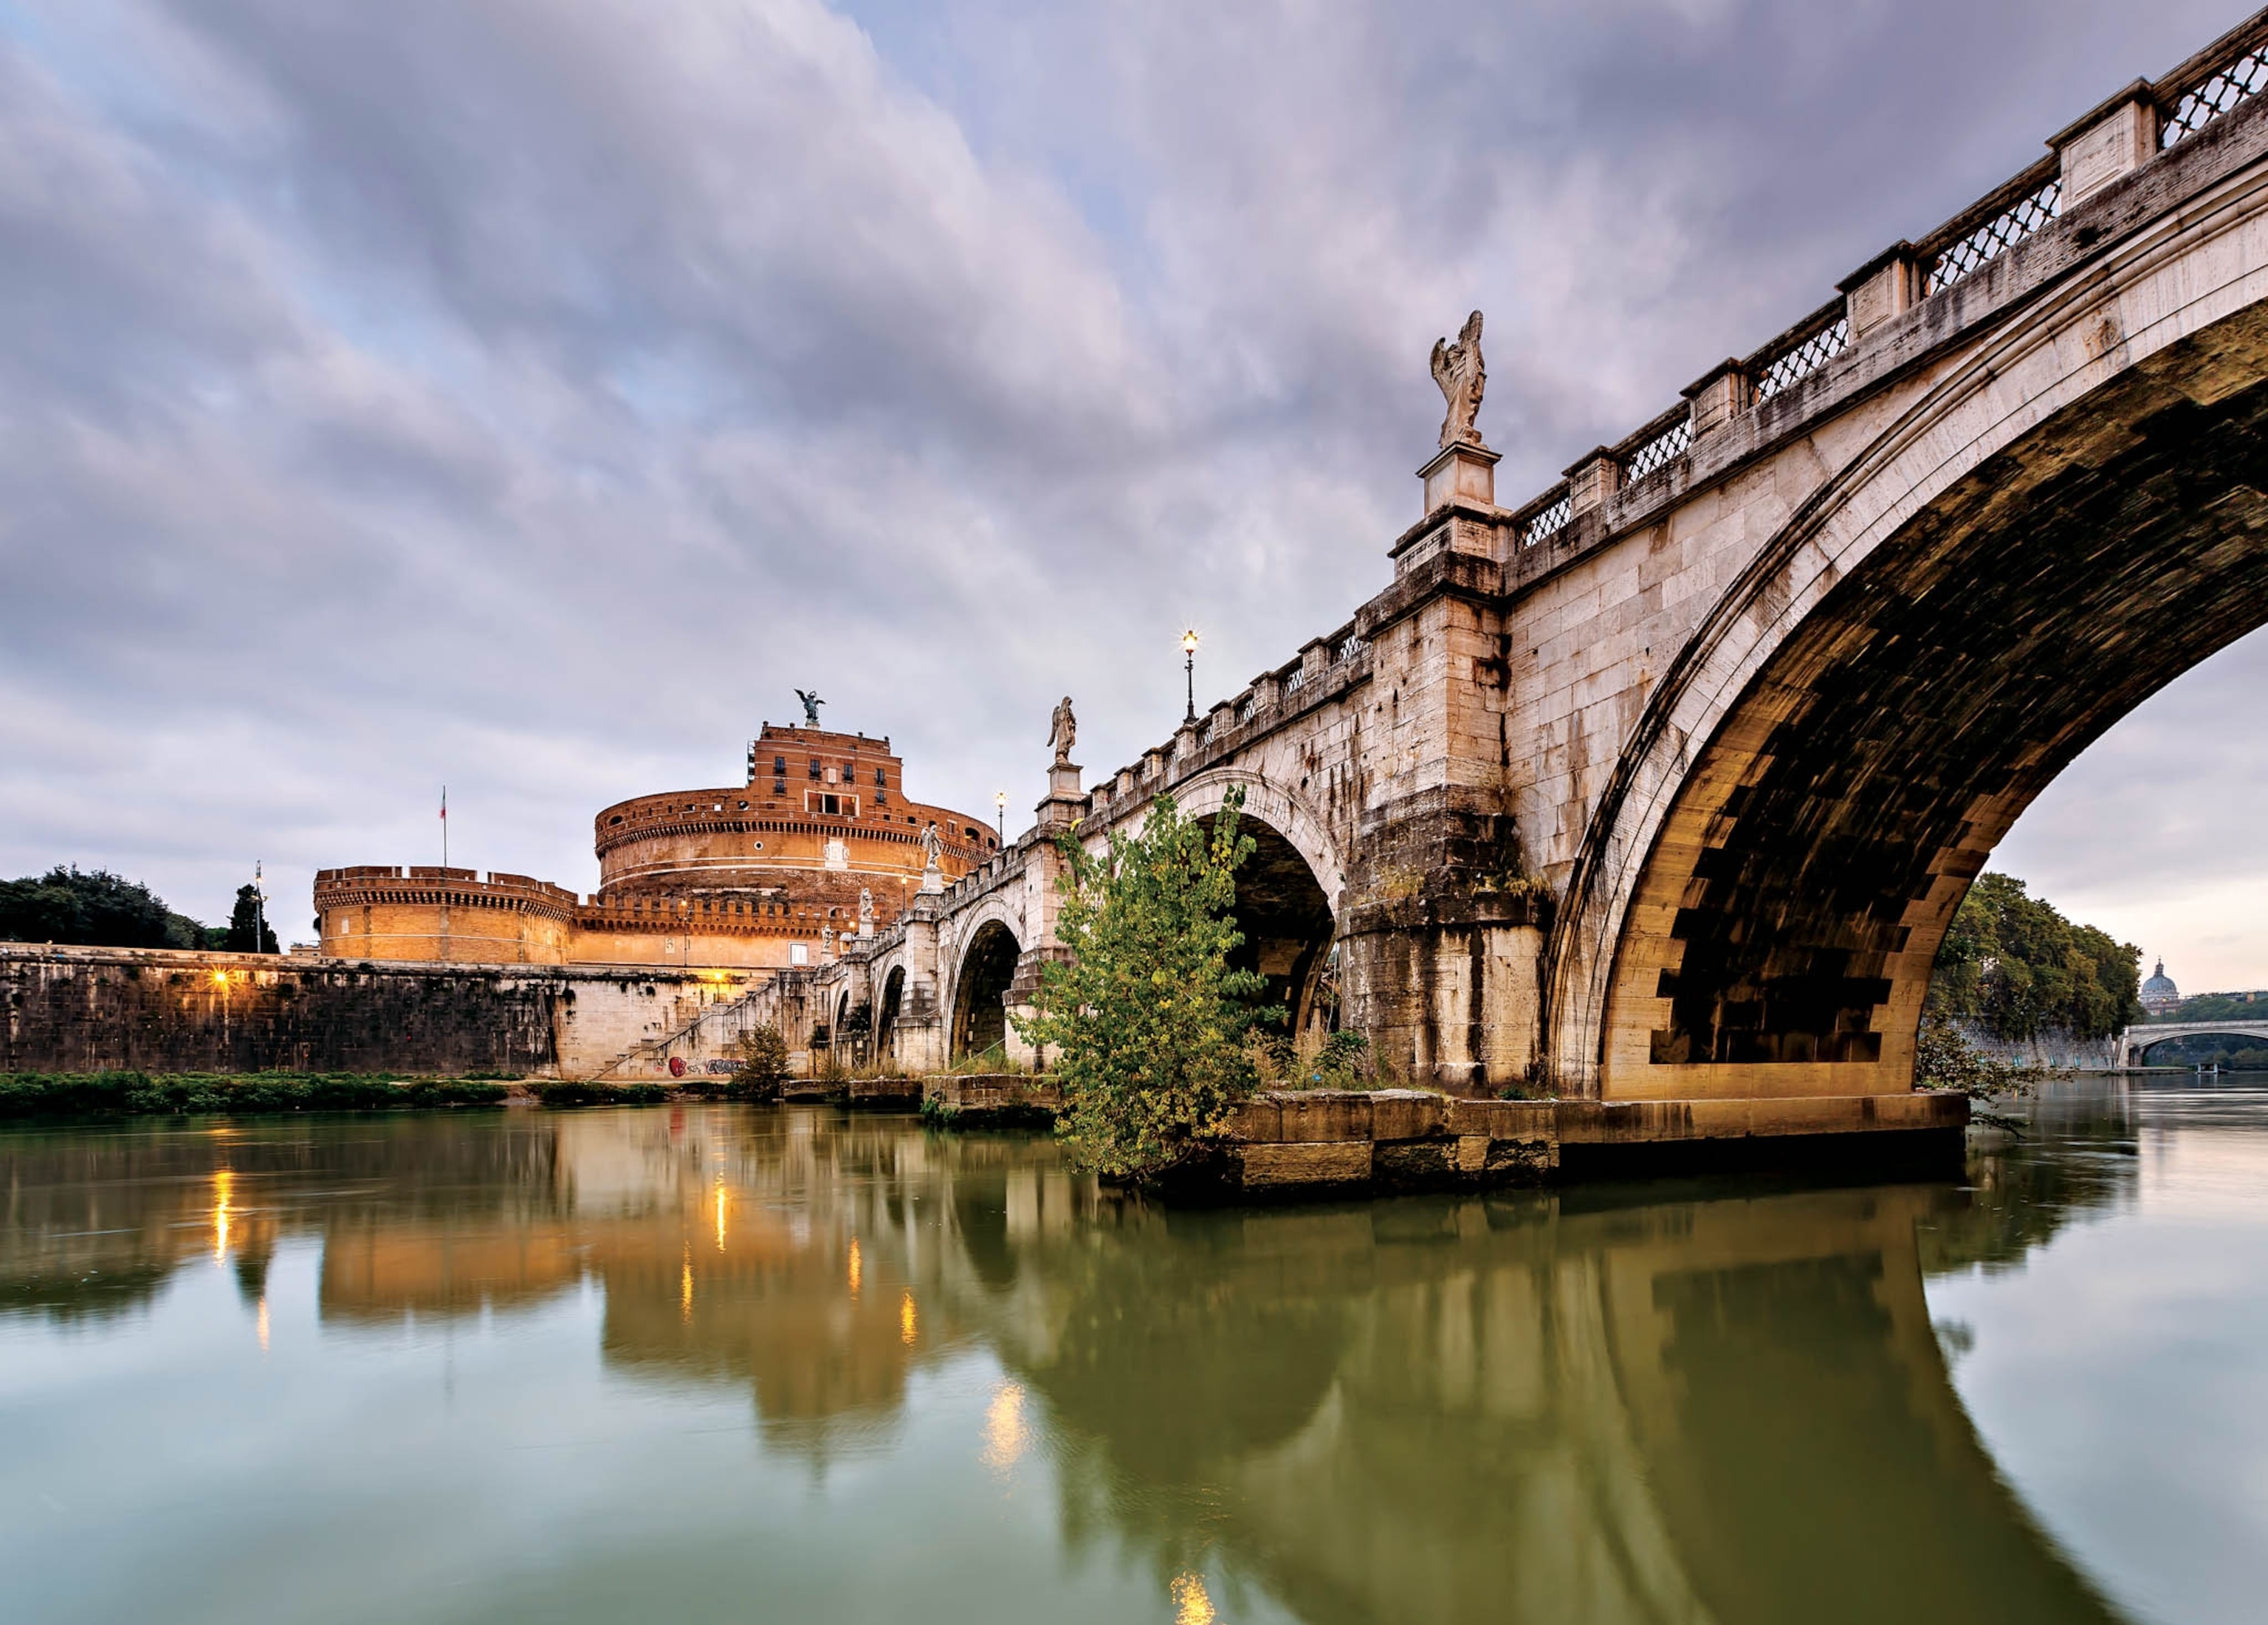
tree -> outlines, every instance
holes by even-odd
[[[776,1026],[766,1024],[753,1026],[740,1035],[735,1045],[738,1065],[730,1081],[735,1091],[764,1099],[776,1096],[790,1075],[790,1052],[783,1036]]]
[[[1063,1090],[1064,1114],[1058,1126],[1082,1165],[1113,1179],[1153,1179],[1226,1127],[1228,1109],[1251,1089],[1255,1071],[1247,1040],[1256,1023],[1283,1018],[1283,1009],[1257,1006],[1266,980],[1256,972],[1232,969],[1227,958],[1244,940],[1233,920],[1234,873],[1256,844],[1237,829],[1242,794],[1233,790],[1211,827],[1182,813],[1171,796],[1159,797],[1137,835],[1113,833],[1102,854],[1088,853],[1071,830],[1057,840],[1065,862],[1056,937],[1071,956],[1044,962],[1033,1018],[1016,1018],[1020,1035],[1048,1054]]]
[[[1936,958],[1926,1007],[1933,1016],[1971,1025],[2002,1040],[2024,1041],[2049,1030],[2066,1030],[2081,1040],[2101,1039],[2140,1018],[2139,950],[2094,927],[2075,924],[2044,901],[2028,897],[2024,882],[2005,874],[1983,873],[1962,901]]]
[[[105,871],[85,872],[58,865],[44,876],[0,883],[0,940],[126,947],[174,946],[175,920],[194,930],[195,923],[171,914],[148,887]]]
[[[255,886],[247,884],[239,889],[224,945],[227,952],[275,953],[281,952],[275,931],[263,919]]]

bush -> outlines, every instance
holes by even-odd
[[[1362,1090],[1375,1087],[1375,1069],[1366,1036],[1357,1032],[1342,1031],[1319,1035],[1311,1034],[1296,1042],[1287,1035],[1271,1035],[1255,1045],[1255,1062],[1262,1087],[1285,1090],[1334,1089]]]
[[[1971,1122],[2015,1132],[2020,1129],[2016,1120],[1991,1107],[1993,1101],[2016,1099],[2030,1095],[2049,1075],[2045,1069],[2007,1062],[1971,1046],[1950,1019],[1934,1012],[1926,1017],[1917,1038],[1914,1086],[1921,1091],[1964,1094],[1972,1102]]]
[[[1063,1089],[1064,1114],[1057,1125],[1081,1165],[1113,1179],[1154,1180],[1226,1129],[1229,1108],[1250,1091],[1257,1075],[1248,1041],[1254,1026],[1284,1013],[1256,1005],[1266,982],[1258,973],[1231,969],[1227,956],[1244,943],[1232,916],[1235,871],[1256,846],[1237,830],[1242,795],[1233,790],[1209,830],[1160,795],[1137,835],[1113,833],[1102,856],[1088,854],[1072,830],[1058,838],[1065,865],[1056,935],[1072,957],[1043,963],[1035,1018],[1016,1018],[1019,1033],[1046,1056]]]
[[[738,1063],[730,1081],[733,1099],[762,1099],[776,1098],[790,1076],[789,1052],[784,1037],[777,1027],[767,1023],[752,1027],[740,1037],[734,1048]]]

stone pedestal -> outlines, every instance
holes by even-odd
[[[1068,827],[1085,816],[1088,804],[1081,787],[1081,767],[1065,761],[1052,763],[1049,772],[1049,793],[1035,807],[1038,827],[1043,832]]]
[[[1501,455],[1477,443],[1461,442],[1444,448],[1418,472],[1424,488],[1424,513],[1430,514],[1455,500],[1489,508],[1494,507],[1493,470]]]

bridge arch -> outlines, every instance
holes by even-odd
[[[886,1063],[896,1061],[895,1045],[898,1022],[903,1008],[906,974],[902,963],[891,963],[884,973],[875,1010],[873,1040],[873,1055],[878,1063]]]
[[[1255,851],[1238,872],[1235,918],[1247,941],[1233,958],[1240,968],[1256,970],[1268,980],[1263,1002],[1286,1007],[1286,1030],[1295,1034],[1333,1027],[1337,1017],[1327,988],[1344,874],[1341,858],[1325,825],[1297,794],[1256,773],[1219,768],[1198,775],[1172,789],[1182,812],[1208,823],[1222,811],[1233,789],[1245,792],[1239,827],[1256,840]],[[1123,827],[1138,823],[1147,805],[1116,821]]]
[[[1544,1054],[1560,1091],[1610,1096],[1888,1092],[1907,1088],[1920,1005],[1937,946],[1971,879],[2021,811],[2091,739],[2174,677],[2268,616],[2268,173],[2250,169],[2113,247],[2089,273],[2048,287],[1973,345],[1883,393],[1868,437],[1793,512],[1713,606],[1649,696],[1584,835],[1547,950]]]
[[[2130,1066],[2154,1064],[2148,1058],[2152,1051],[2162,1045],[2206,1038],[2242,1041],[2249,1047],[2268,1047],[2268,1020],[2232,1019],[2219,1021],[2207,1020],[2129,1027],[2121,1038],[2120,1063]]]
[[[1219,812],[1232,788],[1244,790],[1243,820],[1270,828],[1304,860],[1332,915],[1337,915],[1344,885],[1344,864],[1325,823],[1298,793],[1261,774],[1226,767],[1208,770],[1173,787],[1172,794],[1183,814],[1208,819]]]
[[[999,909],[985,910],[961,935],[954,981],[949,1057],[961,1060],[1005,1043],[1009,1036],[1005,997],[1012,983],[1022,950],[1020,939]]]

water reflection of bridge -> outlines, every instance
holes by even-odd
[[[0,1140],[14,1220],[0,1268],[0,1304],[60,1317],[104,1312],[133,1296],[83,1283],[123,1276],[151,1290],[180,1262],[229,1255],[249,1298],[279,1239],[320,1238],[321,1314],[333,1328],[535,1305],[593,1283],[603,1290],[603,1356],[629,1378],[747,1385],[770,1445],[814,1458],[892,1429],[915,1369],[985,1349],[1013,1374],[1056,1442],[1067,1528],[1181,1572],[1209,1551],[1305,1619],[1814,1620],[1927,1617],[2084,1620],[2109,1614],[2000,1483],[1951,1391],[1923,1301],[1924,1269],[2021,1252],[2039,1239],[2023,1226],[2110,1195],[1880,1188],[1620,1200],[1606,1194],[1390,1202],[1336,1210],[1163,1215],[1111,1203],[1064,1173],[1043,1142],[930,1137],[909,1121],[710,1109],[86,1135]]]

